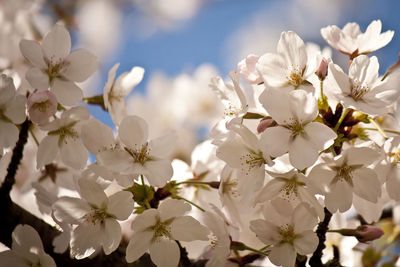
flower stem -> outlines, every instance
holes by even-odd
[[[39,146],[39,144],[38,140],[33,131],[31,127],[29,127],[29,132],[34,140],[37,146]]]
[[[380,133],[385,139],[388,139],[388,136],[386,135],[384,131],[376,121],[375,123],[375,121],[372,117],[368,117],[369,122],[373,124]]]
[[[333,130],[336,132],[337,132],[341,124],[350,110],[349,108],[346,108],[343,112],[341,116],[338,121]]]
[[[143,175],[140,175],[140,179],[141,179],[142,186],[144,193],[145,196],[147,193],[146,186],[145,184]],[[147,198],[146,197],[145,203],[146,209],[151,209],[151,206]]]
[[[184,200],[185,201],[199,209],[204,212],[206,211],[201,207],[193,202],[183,197],[175,195],[174,197],[173,195],[173,198],[178,199]]]
[[[393,130],[389,129],[383,129],[381,130],[388,133],[392,133],[395,134],[400,135],[400,131]],[[379,131],[378,129],[374,128],[364,128],[362,129],[368,130]]]

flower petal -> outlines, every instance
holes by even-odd
[[[180,257],[180,252],[179,248],[177,244],[174,240],[166,239],[162,239],[164,238],[158,240],[150,245],[150,256],[152,261],[159,267],[174,267],[178,266],[179,261]]]
[[[71,40],[70,35],[66,28],[62,25],[56,24],[48,34],[44,38],[42,44],[42,51],[44,56],[53,63],[59,63],[63,58],[69,54],[71,47]]]
[[[351,189],[349,184],[345,181],[339,181],[331,185],[331,192],[327,194],[326,195],[325,200],[325,204],[331,213],[337,212],[335,211],[339,210],[340,212],[344,212],[351,208],[351,204],[352,206],[353,193]]]
[[[38,148],[37,155],[37,169],[39,169],[48,164],[52,162],[56,157],[59,150],[58,142],[59,140],[59,136],[57,135],[49,135],[45,137],[44,137],[40,143]]]
[[[41,90],[47,90],[50,86],[50,81],[48,75],[38,68],[34,67],[30,69],[27,72],[25,77],[31,86],[36,89]]]
[[[4,115],[8,117],[13,123],[18,124],[22,123],[25,121],[26,117],[26,97],[23,95],[17,95],[12,101],[12,102],[8,104],[5,111],[4,110]]]
[[[185,214],[187,212],[191,210],[191,205],[182,200],[168,198],[168,199],[164,200],[159,206],[158,210],[160,213],[160,217],[161,221],[165,221],[171,218],[181,216]]]
[[[102,238],[102,244],[104,252],[107,255],[111,254],[111,253],[117,249],[120,243],[122,237],[120,224],[114,219],[110,218],[108,218],[104,220],[104,232]]]
[[[148,126],[145,120],[137,116],[126,116],[122,121],[118,130],[119,137],[124,144],[128,147],[132,149],[141,149],[143,144],[147,141],[148,137]]]
[[[377,174],[372,169],[364,168],[360,168],[353,171],[353,187],[354,193],[362,198],[372,202],[376,203],[381,194],[381,185],[377,177]]]
[[[77,224],[81,221],[83,217],[91,211],[91,207],[85,200],[77,198],[69,197],[65,196],[60,198],[53,204],[52,208],[56,219],[64,223]]]
[[[40,44],[38,42],[31,40],[27,40],[23,39],[25,40],[21,40],[20,45],[19,43],[20,50],[23,56],[33,64],[41,69],[46,69],[47,65],[44,60]]]
[[[136,216],[133,221],[132,224],[132,228],[134,232],[139,233],[140,231],[144,231],[146,229],[150,226],[154,226],[160,218],[160,214],[158,210],[156,209],[147,209],[142,213]]]
[[[291,137],[291,131],[284,127],[280,126],[271,127],[266,129],[261,135],[260,140],[260,144],[264,151],[268,151],[271,156],[276,157],[280,156],[289,151],[289,145]]]
[[[79,139],[75,138],[65,137],[60,148],[61,156],[62,161],[67,165],[75,169],[83,169],[86,165],[88,159],[89,153],[85,147]]]
[[[283,243],[273,247],[270,252],[268,257],[272,263],[279,266],[286,267],[293,267],[295,264],[296,256],[296,252],[293,246],[288,243]]]
[[[96,56],[89,52],[84,50],[77,50],[68,55],[64,60],[64,61],[69,63],[67,68],[63,71],[61,75],[67,79],[71,81],[78,82],[83,82],[88,78],[97,70],[98,66],[98,60]]]
[[[294,240],[294,244],[293,244],[296,251],[298,253],[301,255],[306,255],[314,252],[317,247],[318,243],[318,238],[316,234],[311,230],[301,232],[300,237],[299,237]]]
[[[129,263],[133,262],[140,258],[150,247],[152,238],[154,233],[150,231],[138,231],[140,232],[135,232],[130,240],[126,250],[126,261]]]
[[[165,159],[162,159],[158,160],[154,160],[146,161],[145,166],[144,164],[145,168],[149,171],[145,175],[150,184],[157,187],[161,187],[165,185],[171,178],[173,175],[173,171],[172,166],[170,161]]]
[[[10,147],[15,145],[18,139],[19,132],[18,128],[14,124],[0,120],[0,130],[1,128],[0,135],[0,152],[4,148]]]
[[[113,215],[119,220],[126,220],[131,214],[133,210],[133,201],[132,194],[129,192],[125,191],[121,191],[114,194],[109,197],[109,201],[107,207],[107,211],[108,213]]]
[[[200,224],[197,220],[190,216],[182,216],[175,218],[171,224],[171,234],[173,239],[182,241],[189,242],[196,240],[203,240],[207,241],[208,239],[207,235],[209,234],[209,230],[204,226]]]
[[[78,181],[80,193],[81,197],[85,199],[88,203],[97,207],[98,208],[105,208],[105,204],[108,204],[108,199],[103,189],[100,185],[93,181],[86,178],[80,178]]]
[[[95,155],[107,148],[111,148],[114,144],[114,136],[111,128],[98,120],[94,119],[90,119],[82,126],[81,131],[81,137],[84,145],[91,153]]]
[[[88,257],[94,253],[96,249],[100,244],[101,232],[100,224],[94,224],[90,223],[84,223],[77,226],[73,231],[71,236],[70,245],[70,252],[71,256],[79,260]]]
[[[318,158],[318,150],[314,146],[312,142],[308,137],[302,135],[298,135],[300,136],[295,137],[293,141],[289,145],[289,155],[290,163],[295,167],[300,170],[309,167],[315,163]]]
[[[55,78],[52,83],[51,87],[51,91],[56,95],[58,102],[62,104],[62,105],[71,106],[82,100],[83,94],[81,88],[77,86],[74,82],[58,79],[60,78]]]
[[[12,250],[17,254],[21,256],[23,256],[29,253],[31,248],[35,248],[39,250],[39,251],[43,251],[43,247],[41,239],[39,235],[35,229],[29,225],[26,224],[24,225],[19,224],[15,229],[12,234],[12,240],[13,238],[12,246]]]

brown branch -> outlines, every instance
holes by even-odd
[[[324,210],[325,216],[323,221],[318,224],[318,227],[316,232],[319,240],[319,243],[311,258],[310,259],[309,263],[311,267],[316,267],[325,266],[322,262],[323,250],[325,249],[326,233],[328,229],[329,223],[331,219],[332,215],[332,214],[325,206]]]

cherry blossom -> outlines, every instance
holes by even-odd
[[[352,23],[348,23],[341,29],[334,25],[326,27],[321,29],[321,33],[323,37],[331,46],[345,54],[356,56],[363,54],[368,54],[377,50],[385,46],[392,40],[395,31],[387,31],[381,34],[382,24],[380,20],[373,20],[369,25],[364,33],[361,32],[358,24],[353,22]]]
[[[393,104],[400,95],[400,91],[396,89],[400,82],[400,73],[394,73],[388,76],[383,81],[379,76],[379,66],[378,59],[374,56],[370,58],[364,54],[354,59],[351,64],[349,70],[349,75],[345,74],[340,67],[331,62],[329,65],[329,74],[326,81],[326,95],[342,103],[346,107],[350,107],[371,115],[380,115],[388,112],[387,106]]]
[[[140,174],[145,176],[151,185],[159,187],[164,185],[172,176],[173,172],[171,162],[165,158],[171,151],[176,139],[173,133],[167,135],[150,141],[148,141],[148,125],[143,119],[137,116],[127,116],[122,121],[118,130],[119,137],[124,146],[121,148],[109,149],[102,152],[97,155],[98,162],[111,170],[123,174]]]
[[[0,82],[0,129],[1,127],[0,136],[0,152],[4,148],[6,148],[14,145],[18,138],[18,134],[19,130],[15,124],[19,124],[23,123],[26,117],[25,105],[26,103],[26,97],[22,95],[18,95],[14,86],[13,79],[1,73]]]
[[[57,110],[57,103],[58,105],[57,99],[55,95],[49,91],[39,91],[33,93],[29,95],[27,103],[29,116],[32,122],[37,123],[35,124],[41,125],[45,124],[49,122],[49,118],[55,114]]]
[[[64,26],[56,24],[53,28],[44,38],[41,44],[32,40],[22,40],[20,43],[20,50],[23,55],[34,67],[29,70],[26,74],[26,78],[34,89],[42,90],[46,90],[50,87],[50,91],[56,95],[58,102],[64,105],[71,106],[82,99],[82,90],[74,83],[84,81],[96,71],[98,64],[96,56],[84,50],[76,50],[70,54],[71,44],[71,40],[70,35]]]
[[[188,242],[196,240],[208,240],[207,236],[209,232],[207,228],[202,225],[191,216],[183,215],[190,210],[191,206],[182,200],[168,199],[161,203],[158,209],[149,209],[138,215],[132,223],[133,235],[129,242],[126,252],[126,259],[129,263],[135,261],[148,250],[152,261],[159,267],[167,266],[169,267],[178,266],[180,255],[180,251],[178,245],[175,240]]]
[[[29,225],[23,225],[19,224],[15,229],[12,234],[12,246],[11,250],[0,252],[0,261],[2,265],[7,266],[13,266],[28,267],[33,266],[52,267],[56,267],[56,263],[54,261],[49,255],[45,253],[41,239],[39,235],[34,228]]]
[[[296,254],[305,255],[312,253],[316,248],[318,244],[318,239],[313,230],[317,223],[317,218],[315,214],[306,203],[301,203],[294,208],[286,202],[280,199],[277,199],[263,210],[265,219],[259,219],[251,221],[250,228],[264,244],[273,246],[270,251],[268,257],[271,262],[277,265],[281,265],[284,267],[291,267],[295,265],[296,258]]]
[[[122,119],[127,115],[125,98],[132,90],[135,87],[140,83],[143,77],[144,73],[144,69],[140,67],[133,67],[130,72],[123,72],[116,80],[115,78],[119,63],[116,63],[110,70],[108,74],[108,80],[104,88],[104,92],[103,96],[104,100],[104,104],[111,116],[114,124],[119,125]]]
[[[332,145],[336,136],[335,132],[325,125],[321,123],[312,121],[318,116],[318,105],[316,100],[311,94],[301,90],[292,91],[288,94],[276,89],[271,89],[263,92],[260,97],[260,101],[271,116],[278,124],[277,126],[268,128],[262,133],[264,142],[263,145],[268,149],[271,156],[275,157],[280,156],[289,151],[290,163],[299,170],[301,170],[314,164],[318,157],[318,153]]]
[[[122,237],[120,225],[117,220],[126,220],[132,212],[133,208],[133,202],[131,192],[121,191],[109,196],[105,194],[101,186],[86,178],[82,178],[78,180],[81,198],[77,198],[64,196],[59,198],[53,206],[54,215],[56,219],[63,223],[68,223],[78,225],[73,230],[70,243],[71,251],[71,256],[80,259],[87,257],[94,253],[98,246],[102,246],[105,254],[107,255],[113,252],[118,247]]]

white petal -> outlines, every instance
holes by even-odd
[[[289,104],[289,93],[279,89],[273,88],[268,88],[260,95],[259,100],[263,106],[271,116],[271,117],[281,125],[286,125],[290,123],[290,120],[293,116]]]
[[[111,148],[114,144],[114,136],[111,128],[106,125],[98,120],[94,119],[91,119],[82,126],[81,131],[81,137],[84,145],[91,153],[95,155],[107,148]]]
[[[8,250],[0,252],[0,262],[6,266],[13,266],[28,267],[33,266],[29,263],[27,263],[27,260],[18,256],[11,250]]]
[[[316,234],[311,230],[301,232],[300,237],[299,237],[294,240],[294,247],[297,253],[301,255],[306,255],[314,252],[318,245],[318,238]]]
[[[373,203],[357,196],[358,195],[354,195],[353,198],[353,204],[356,210],[364,219],[367,223],[371,224],[378,221],[382,214],[382,211],[384,207],[385,203],[385,201],[378,201],[377,203]]]
[[[61,156],[62,161],[67,165],[75,169],[83,169],[86,165],[88,159],[89,153],[85,147],[78,138],[73,138],[65,137],[60,148]]]
[[[339,181],[331,185],[331,192],[325,196],[325,204],[331,213],[337,212],[335,211],[339,210],[340,212],[344,212],[351,208],[351,204],[352,206],[353,193],[350,186],[347,182],[343,181]]]
[[[64,223],[78,224],[84,216],[90,212],[91,208],[87,202],[83,200],[78,198],[68,197],[65,196],[60,198],[53,204],[52,208],[56,219]]]
[[[154,233],[150,231],[142,231],[138,232],[135,232],[130,240],[126,250],[126,261],[129,263],[136,261],[138,259],[149,249],[151,242]]]
[[[161,221],[165,221],[169,219],[170,218],[181,216],[185,214],[187,212],[191,210],[191,205],[182,200],[168,198],[161,203],[158,208],[160,215]]]
[[[29,253],[31,248],[37,248],[39,251],[44,249],[42,243],[41,239],[39,235],[35,229],[29,225],[23,225],[19,224],[15,229],[12,234],[12,240],[13,238],[12,246],[12,250],[19,255],[22,256],[25,254]]]
[[[364,168],[360,168],[353,171],[353,187],[354,193],[363,198],[376,204],[378,198],[381,194],[381,185],[377,177],[377,174],[372,169]]]
[[[173,150],[178,140],[178,136],[177,136],[176,132],[170,132],[170,133],[161,137],[154,139],[149,142],[149,145],[150,155],[155,156],[161,158],[165,158],[169,156],[169,155]]]
[[[272,180],[268,182],[258,194],[257,198],[256,199],[257,203],[261,203],[272,199],[278,196],[282,188],[285,184],[285,183],[278,179],[272,179]]]
[[[125,72],[119,76],[115,82],[115,86],[112,93],[123,96],[127,96],[135,86],[136,86],[142,81],[144,74],[145,70],[142,68],[137,66],[132,68],[130,72]]]
[[[267,221],[260,219],[256,219],[258,220],[254,220],[250,221],[250,230],[254,232],[259,239],[265,244],[267,245],[271,245],[276,243],[279,242],[280,236],[279,232],[279,228],[273,224]]]
[[[98,66],[98,60],[96,56],[89,52],[84,50],[77,50],[68,55],[64,60],[64,61],[68,63],[68,67],[63,71],[61,75],[67,79],[71,81],[78,82],[83,82],[88,78],[97,70]]]
[[[105,254],[108,255],[110,254],[117,249],[120,243],[122,237],[121,232],[121,227],[119,223],[114,219],[110,218],[108,218],[104,220],[104,233],[103,237],[102,242],[103,249]]]
[[[125,174],[138,174],[138,172],[134,173],[129,173],[129,171],[133,170],[132,168],[133,164],[134,166],[132,158],[128,152],[124,150],[120,150],[117,149],[113,150],[106,150],[97,154],[97,161],[103,166],[109,170]]]
[[[209,230],[204,226],[200,224],[197,220],[190,216],[182,216],[175,218],[171,224],[171,234],[173,239],[182,241],[189,242],[196,240],[208,240],[207,234],[209,234]]]
[[[315,122],[309,122],[304,128],[304,130],[307,134],[311,140],[314,145],[315,148],[319,151],[326,149],[332,145],[337,135],[332,129],[325,125],[321,123]]]
[[[360,55],[353,60],[349,68],[349,76],[352,80],[356,79],[362,84],[366,83],[364,84],[372,85],[378,78],[379,65],[378,61],[376,57],[371,57],[371,60],[368,56],[364,55]]]
[[[132,229],[135,231],[133,232],[140,233],[138,232],[143,231],[147,228],[156,224],[159,219],[160,215],[158,210],[156,209],[147,209],[142,213],[136,216],[133,221],[132,224]]]
[[[1,128],[0,135],[0,151],[4,148],[11,147],[15,145],[18,139],[19,131],[17,127],[14,124],[0,120],[0,130]]]
[[[50,163],[55,159],[57,154],[59,150],[58,142],[59,140],[59,136],[57,135],[49,135],[45,137],[44,137],[40,143],[38,148],[37,155],[37,169],[39,169],[46,165]]]
[[[95,182],[86,178],[80,178],[78,181],[80,191],[80,195],[89,203],[92,205],[96,206],[98,208],[105,208],[105,204],[107,203],[108,199],[101,186]]]
[[[300,170],[309,167],[315,163],[318,158],[318,150],[314,146],[311,140],[301,135],[295,137],[289,146],[289,153],[290,163],[295,167]]]
[[[275,246],[272,248],[270,253],[268,257],[272,263],[273,263],[279,266],[286,267],[292,267],[295,265],[296,255],[296,251],[295,251],[293,246],[288,243],[284,243]]]
[[[82,100],[83,94],[81,88],[77,86],[74,82],[58,79],[60,78],[55,78],[52,83],[51,87],[51,91],[56,95],[58,102],[62,104],[62,105],[71,106]]]
[[[125,220],[129,217],[133,210],[133,198],[132,193],[125,191],[121,191],[114,194],[109,197],[109,202],[107,206],[107,211],[108,213],[113,215],[119,220]]]
[[[42,44],[42,50],[45,57],[52,62],[57,62],[57,63],[69,54],[71,47],[71,41],[70,34],[64,26],[56,24],[48,34],[44,38]]]
[[[48,89],[50,85],[49,76],[41,70],[38,68],[35,67],[28,70],[25,76],[31,86],[35,89],[42,90],[46,90]]]
[[[287,73],[288,69],[285,60],[280,55],[268,53],[260,57],[256,65],[256,67],[263,79],[268,85],[276,87],[284,86],[287,82]]]
[[[260,145],[263,149],[263,151],[267,151],[271,156],[276,157],[281,156],[289,150],[289,145],[291,137],[291,131],[284,127],[280,126],[271,127],[266,129],[261,135],[260,140]]]
[[[386,189],[388,193],[389,197],[396,201],[399,201],[400,199],[400,193],[399,195],[400,189],[400,169],[396,164],[390,172],[389,172],[386,183]]]
[[[294,211],[293,215],[292,220],[294,224],[294,228],[296,233],[302,232],[305,230],[312,230],[317,224],[318,220],[316,216],[316,213],[310,207],[310,206],[303,202],[303,203],[298,204]]]
[[[146,161],[145,165],[144,166],[148,171],[149,172],[145,175],[150,184],[157,187],[161,187],[165,185],[171,178],[173,175],[173,171],[171,163],[169,160],[159,159],[161,160],[154,160]]]
[[[147,141],[148,135],[148,126],[145,120],[137,116],[128,116],[123,119],[118,130],[119,137],[124,144],[128,147],[132,149],[141,149],[142,145]]]
[[[16,93],[16,89],[12,78],[7,76],[4,74],[3,73],[0,77],[0,106],[7,106],[8,103],[15,97]]]
[[[180,251],[178,246],[176,242],[172,240],[166,239],[160,239],[154,243],[153,242],[150,246],[150,256],[152,261],[159,267],[177,267],[180,259]]]
[[[100,245],[101,232],[99,224],[94,224],[90,223],[81,224],[73,230],[70,243],[71,250],[70,251],[71,256],[77,259],[82,259],[87,257],[93,254],[98,246]]]
[[[26,118],[26,97],[23,95],[17,95],[13,100],[7,107],[5,111],[4,110],[4,115],[8,117],[10,120],[16,124],[19,124],[24,122]]]
[[[289,107],[291,112],[296,120],[302,124],[307,123],[315,119],[318,114],[318,106],[317,102],[315,98],[312,94],[307,92],[303,90],[296,90],[289,93]]]
[[[40,69],[44,69],[48,67],[44,60],[40,44],[38,42],[31,40],[27,40],[23,39],[25,40],[21,40],[20,45],[19,43],[20,50],[23,56],[27,59],[34,65],[40,68]]]
[[[349,165],[367,165],[371,164],[378,159],[379,155],[379,153],[373,149],[366,147],[353,147],[343,152],[346,156],[348,166]]]
[[[303,40],[294,32],[289,31],[287,32],[282,32],[280,39],[277,46],[277,50],[279,54],[283,57],[286,63],[286,66],[290,66],[298,68],[301,72],[307,63],[307,55],[305,45]]]
[[[233,138],[227,140],[218,146],[216,153],[216,156],[226,162],[230,167],[235,168],[241,168],[242,166],[242,162],[241,157],[249,153],[249,152],[246,148],[242,142],[240,142],[239,138]]]

